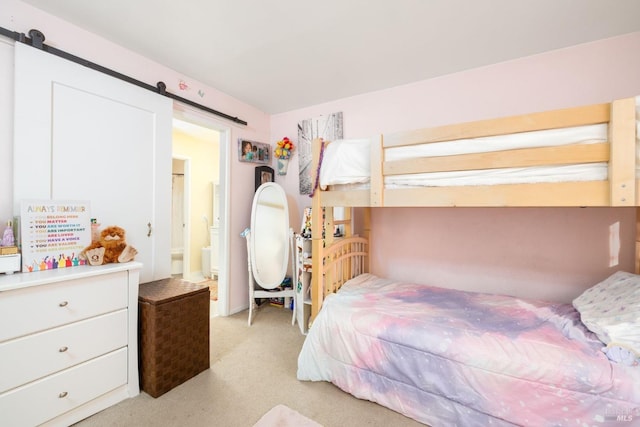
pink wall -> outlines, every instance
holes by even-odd
[[[382,276],[431,284],[442,284],[463,289],[503,293],[536,298],[569,301],[582,291],[620,268],[632,271],[634,264],[635,208],[453,208],[415,209],[378,209],[374,214],[372,244],[372,260],[374,272]],[[609,226],[619,221],[622,246],[619,266],[609,270]]]
[[[232,145],[239,137],[272,143],[285,135],[297,140],[297,124],[299,120],[338,111],[344,112],[345,137],[371,136],[386,132],[591,103],[640,94],[640,32],[632,34],[349,98],[277,115],[272,117],[221,92],[81,29],[16,0],[4,0],[0,26],[26,34],[32,27],[44,31],[47,43],[152,84],[161,80],[167,83],[169,91],[249,121],[248,127],[222,122],[230,127]],[[621,267],[631,269],[632,210],[562,209],[499,210],[485,209],[396,209],[374,211],[373,223],[379,243],[373,247],[374,269],[378,274],[461,287],[472,287],[565,300],[607,274],[606,237],[610,223],[620,220],[623,237]],[[239,234],[249,223],[252,193],[245,190],[253,187],[253,166],[237,162],[233,148],[231,153],[230,250],[231,264],[229,273],[231,313],[247,304],[246,284],[247,278],[245,244]],[[11,164],[7,161],[12,155],[11,127],[12,119],[11,100],[6,96],[0,103],[0,149],[3,167],[0,171],[0,215],[9,218],[13,187]],[[298,228],[302,209],[310,200],[298,194],[297,159],[294,155],[287,176],[275,178],[287,191],[291,205],[293,227]],[[177,85],[183,78],[191,88],[181,93]],[[197,95],[199,88],[205,92],[204,98]],[[469,277],[480,281],[470,286]],[[390,240],[399,246],[391,250]]]
[[[248,307],[246,244],[240,233],[249,225],[254,183],[254,165],[238,162],[235,143],[239,137],[260,141],[269,141],[270,116],[256,108],[179,73],[161,64],[154,62],[127,49],[17,0],[2,0],[2,11],[0,15],[0,26],[16,32],[28,34],[30,29],[38,29],[45,34],[47,44],[117,71],[152,85],[159,81],[166,82],[168,91],[212,108],[240,118],[248,122],[248,126],[237,125],[220,118],[220,124],[229,128],[231,133],[230,192],[230,213],[229,217],[230,239],[230,268],[228,272],[228,280],[230,284],[229,305],[231,314]],[[0,122],[0,152],[4,160],[12,157],[12,89],[0,95]],[[0,218],[11,218],[12,194],[12,164],[0,170]],[[185,91],[178,89],[181,79],[191,88]],[[10,64],[0,64],[0,69],[11,68]],[[199,89],[204,92],[204,97],[198,94]],[[2,160],[0,166],[8,163]],[[8,87],[13,88],[12,82]]]
[[[372,216],[374,234],[372,258],[374,272],[383,276],[453,287],[491,291],[562,301],[568,301],[584,289],[614,271],[608,267],[608,232],[610,224],[620,221],[623,240],[619,268],[633,270],[635,211],[631,209],[407,209],[375,209]],[[377,136],[382,133],[601,102],[640,94],[640,32],[458,73],[385,90],[360,95],[273,116],[271,122],[272,142],[285,135],[297,141],[297,124],[299,120],[339,111],[343,112],[345,138]],[[300,211],[310,200],[298,194],[297,159],[295,155],[289,167],[290,174],[278,178]],[[299,227],[300,213],[293,225]]]

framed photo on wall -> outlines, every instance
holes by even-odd
[[[238,138],[238,161],[265,164],[270,164],[271,160],[270,145],[241,138]]]
[[[255,169],[255,190],[257,190],[259,186],[265,183],[270,182],[274,182],[274,169],[268,166],[257,166]]]

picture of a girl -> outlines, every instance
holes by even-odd
[[[242,159],[249,161],[253,160],[253,149],[252,145],[250,141],[243,141],[242,144]]]
[[[269,164],[270,160],[269,151],[271,148],[269,144],[238,138],[238,143],[237,147],[238,153],[238,160],[242,162],[247,162],[265,164]]]

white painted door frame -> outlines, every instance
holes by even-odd
[[[191,217],[191,160],[188,156],[172,155],[172,158],[183,162],[184,183],[183,198],[183,226],[182,230],[183,238],[183,260],[182,277],[186,279],[190,274],[191,270],[190,266],[191,250],[191,221],[187,220]]]
[[[230,196],[229,185],[230,181],[231,135],[231,128],[218,120],[212,115],[188,105],[174,101],[174,117],[178,119],[211,129],[215,130],[220,133],[219,148],[219,177],[220,199],[221,208],[220,213],[219,271],[218,276],[218,313],[222,316],[229,316],[229,286],[228,273],[230,269],[230,261],[229,257],[230,247]]]

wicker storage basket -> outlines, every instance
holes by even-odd
[[[153,397],[158,397],[210,367],[209,352],[209,331],[210,295],[208,286],[177,279],[167,279],[139,285],[139,349],[140,361],[139,368],[141,389]]]

